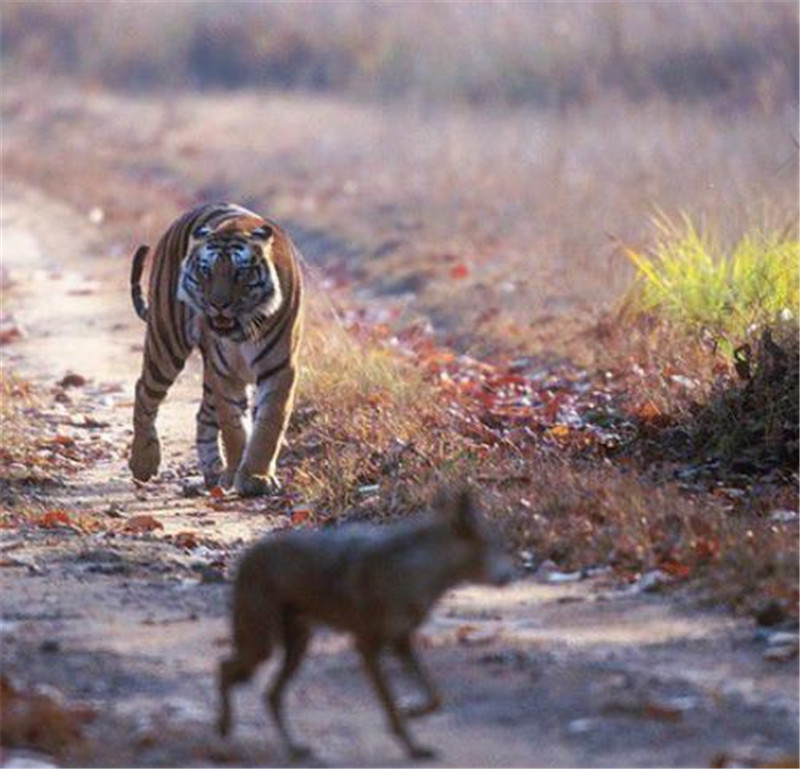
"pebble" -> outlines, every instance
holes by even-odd
[[[590,718],[580,718],[572,721],[567,725],[567,733],[572,736],[582,735],[591,730],[596,726],[596,719]]]

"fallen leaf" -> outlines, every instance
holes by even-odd
[[[778,625],[786,619],[787,613],[781,602],[773,599],[761,606],[755,613],[755,618],[759,625],[767,627]]]
[[[699,539],[693,542],[693,548],[698,559],[702,561],[713,561],[718,559],[721,551],[721,545],[719,540],[715,538],[710,538],[706,539]]]
[[[764,660],[772,662],[784,662],[792,660],[798,657],[798,645],[796,641],[792,643],[773,646],[764,651],[763,656]]]
[[[163,524],[151,515],[143,514],[133,516],[126,522],[125,531],[132,533],[143,533],[165,528]]]
[[[24,747],[38,749],[51,753],[56,753],[83,739],[83,726],[94,718],[96,713],[84,704],[67,705],[57,692],[40,690],[22,691],[11,683],[5,675],[0,678],[0,700],[3,716],[0,726],[0,740],[4,747]]]
[[[70,436],[60,434],[56,434],[47,444],[52,445],[67,447],[71,447],[75,445],[75,439]]]
[[[309,507],[297,507],[292,510],[290,518],[293,525],[300,525],[309,521],[313,518],[313,510]]]
[[[0,330],[0,345],[5,345],[10,343],[15,340],[24,337],[22,332],[17,326],[13,326],[7,329]]]
[[[46,512],[38,521],[38,526],[42,528],[53,528],[72,527],[75,525],[67,512],[60,510]]]
[[[681,720],[683,716],[683,712],[680,708],[670,705],[653,702],[646,704],[643,710],[644,717],[655,720],[674,722]]]
[[[86,415],[81,423],[73,425],[77,427],[88,428],[102,428],[109,427],[111,423],[97,420],[90,416]]]
[[[661,416],[662,412],[652,400],[648,400],[636,410],[636,414],[642,421],[651,421]]]
[[[690,567],[675,560],[666,559],[659,562],[659,569],[674,579],[685,579],[690,575],[691,571]]]
[[[450,277],[454,279],[462,279],[467,278],[470,274],[470,269],[465,263],[461,263],[452,267],[450,271]]]
[[[490,643],[496,639],[498,634],[497,629],[489,627],[482,627],[472,624],[467,624],[457,627],[455,634],[457,642],[466,645],[481,645]]]
[[[222,499],[226,496],[225,491],[223,488],[217,485],[210,489],[209,494],[212,499],[218,500]]]
[[[680,721],[683,717],[684,713],[681,708],[665,703],[647,700],[643,701],[634,700],[630,701],[623,700],[616,702],[608,702],[602,708],[603,712],[614,715],[615,714],[661,721],[672,722]]]
[[[787,755],[764,761],[757,764],[764,769],[797,769],[800,765],[800,757],[796,754],[794,755]]]
[[[181,531],[176,534],[174,540],[176,546],[187,549],[194,549],[200,545],[197,535],[193,532],[189,531]]]
[[[725,752],[721,752],[713,756],[709,765],[713,769],[727,769],[727,767],[757,766],[766,769],[796,769],[800,764],[800,759],[796,754],[792,755],[776,756],[769,759],[758,757],[750,754],[744,755],[729,754]]]
[[[77,387],[83,387],[87,382],[86,378],[78,374],[69,371],[57,384],[62,388]]]

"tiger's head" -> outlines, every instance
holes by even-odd
[[[215,334],[237,341],[255,338],[262,323],[279,309],[283,298],[277,272],[272,259],[273,229],[258,219],[242,218],[227,221],[215,229],[201,226],[192,233],[179,276],[178,298],[205,316],[208,326]]]

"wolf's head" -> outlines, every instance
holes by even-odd
[[[492,529],[481,514],[473,491],[463,488],[454,493],[445,491],[439,493],[434,503],[434,508],[441,514],[445,516],[450,528],[452,542],[458,550],[458,561],[463,570],[461,575],[464,580],[495,585],[505,585],[514,577],[514,568],[498,535]]]

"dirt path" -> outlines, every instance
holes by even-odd
[[[186,475],[195,472],[191,441],[200,379],[195,360],[171,393],[160,420],[166,462],[160,482],[135,490],[125,467],[131,395],[139,364],[142,327],[130,309],[126,288],[128,260],[108,258],[83,218],[32,190],[6,183],[2,213],[3,265],[15,284],[2,309],[27,331],[25,338],[3,349],[4,360],[19,372],[49,386],[71,369],[89,380],[56,415],[67,428],[86,432],[85,415],[106,426],[90,431],[107,450],[91,470],[81,471],[47,499],[119,519],[143,512],[156,515],[165,529],[136,538],[58,530],[26,534],[4,530],[0,543],[15,562],[2,570],[2,667],[23,685],[49,683],[71,700],[88,701],[98,712],[83,745],[64,760],[76,765],[280,765],[283,760],[263,713],[256,685],[238,695],[239,729],[227,744],[213,736],[214,668],[225,646],[227,589],[217,566],[253,537],[287,523],[263,502],[216,503],[206,497],[185,497]],[[611,589],[598,577],[549,583],[529,577],[500,592],[468,587],[449,594],[423,632],[424,654],[446,694],[443,711],[412,727],[421,740],[440,749],[440,766],[653,766],[759,764],[797,760],[797,662],[771,663],[762,657],[768,641],[749,623],[656,594]],[[289,698],[295,724],[327,765],[394,766],[404,764],[404,756],[384,728],[382,718],[345,638],[321,634]],[[186,553],[164,537],[188,529],[204,533],[202,545]],[[4,766],[23,766],[24,754],[11,750],[3,754]]]

